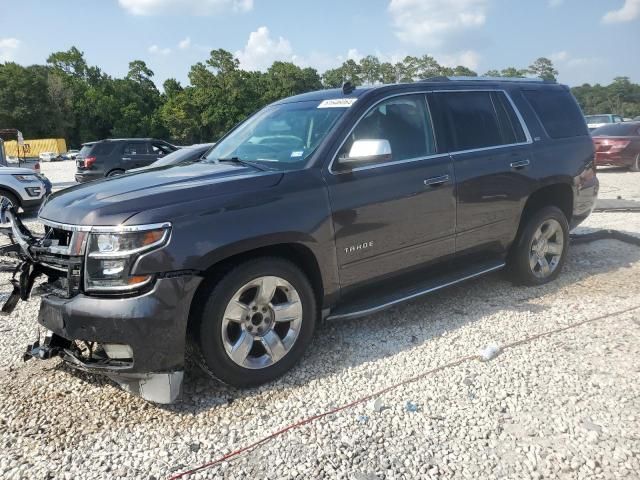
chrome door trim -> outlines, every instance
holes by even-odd
[[[329,174],[338,175],[360,171],[425,160],[444,157],[451,155],[478,152],[532,144],[533,140],[528,127],[510,95],[506,90],[498,88],[456,89],[448,89],[430,88],[432,89],[398,93],[385,96],[376,102],[361,115],[344,138],[337,149],[328,167]],[[391,98],[400,96],[419,95],[425,95],[437,93],[455,93],[457,92],[502,92],[508,100],[516,115],[526,137],[526,141],[512,144],[501,145],[436,154],[395,161],[387,162],[355,168],[343,172],[334,170],[332,165],[336,162],[338,153],[342,148],[349,137],[364,117],[374,108],[381,103]],[[425,97],[427,108],[436,146],[438,141],[434,127],[429,103],[427,97]]]

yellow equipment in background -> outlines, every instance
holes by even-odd
[[[32,140],[24,139],[24,147],[18,147],[18,143],[14,140],[8,141],[4,144],[6,155],[15,157],[19,156],[21,158],[38,157],[40,153],[47,152],[53,152],[58,154],[67,152],[66,140],[62,138],[57,139],[36,139]]]

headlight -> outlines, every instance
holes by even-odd
[[[36,175],[30,174],[23,175],[19,174],[15,175],[12,176],[17,179],[19,181],[24,183],[28,183],[37,181],[37,179]]]
[[[152,279],[152,275],[131,275],[132,269],[140,255],[162,247],[169,241],[170,228],[167,224],[160,227],[140,227],[135,231],[94,231],[89,235],[85,271],[85,290],[97,292],[122,291],[134,290],[148,284]]]

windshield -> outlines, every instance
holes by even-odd
[[[324,138],[338,119],[343,115],[347,108],[343,105],[336,107],[332,102],[306,101],[270,106],[266,107],[248,119],[214,147],[206,156],[206,161],[211,162],[236,158],[242,161],[256,162],[268,168],[285,169],[302,168],[313,151]]]
[[[612,123],[610,117],[606,115],[590,115],[585,117],[587,121],[587,123],[591,124],[606,123]]]

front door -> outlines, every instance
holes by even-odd
[[[395,96],[372,107],[351,132],[340,149],[326,178],[332,207],[338,263],[342,287],[347,287],[427,263],[454,253],[455,213],[455,179],[451,160],[447,153],[438,152],[425,95],[413,94],[404,96]],[[345,172],[339,160],[347,156],[354,140],[377,139],[387,140],[391,147],[391,158],[383,161],[359,165]]]
[[[133,141],[125,144],[122,156],[122,168],[125,170],[142,167],[146,165],[149,156],[148,143],[143,141]]]

